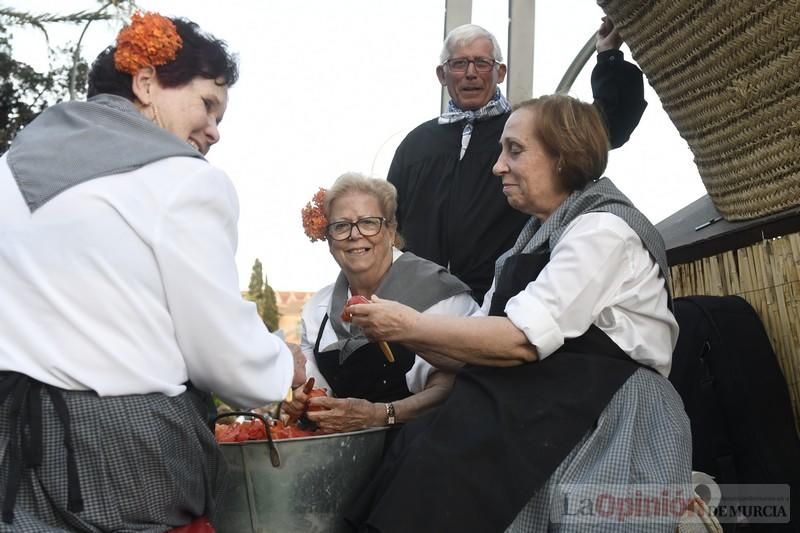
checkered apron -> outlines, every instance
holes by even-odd
[[[203,399],[192,391],[175,397],[158,394],[100,397],[94,392],[56,390],[61,394],[69,415],[69,431],[79,482],[79,492],[83,509],[79,511],[68,510],[68,456],[63,423],[47,390],[43,386],[26,397],[27,404],[41,401],[42,441],[41,466],[23,469],[14,507],[13,525],[0,522],[0,532],[44,532],[67,531],[92,532],[162,532],[188,523],[195,517],[211,513],[223,467],[223,461],[209,426]],[[12,460],[10,398],[0,406],[0,504],[5,496]],[[33,424],[23,425],[23,443],[30,444]],[[27,446],[22,446],[23,458],[27,453]]]
[[[614,396],[600,417],[596,427],[590,431],[562,462],[551,476],[520,512],[506,533],[675,533],[679,518],[649,523],[635,522],[621,523],[611,520],[605,522],[567,523],[561,515],[565,510],[562,505],[570,485],[651,485],[655,486],[684,485],[691,495],[691,437],[689,423],[680,397],[666,378],[648,369],[638,369]]]

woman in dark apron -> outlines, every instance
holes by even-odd
[[[678,328],[670,310],[667,264],[662,240],[652,225],[607,178],[599,178],[606,167],[608,140],[595,108],[565,96],[550,96],[524,102],[510,116],[501,139],[502,153],[494,169],[511,206],[533,216],[513,248],[498,260],[495,281],[484,303],[485,318],[422,317],[410,309],[389,301],[348,307],[354,322],[371,338],[399,342],[424,355],[446,356],[466,364],[457,375],[452,393],[440,408],[403,428],[372,484],[347,518],[358,531],[403,532],[673,531],[691,493],[689,425],[679,398],[666,379]],[[663,498],[663,490],[678,504],[607,510],[611,502],[624,502],[638,490],[639,497]]]
[[[346,303],[351,296],[360,295],[368,299],[375,296],[399,301],[420,312],[427,313],[470,315],[478,311],[467,286],[439,265],[393,248],[397,241],[395,213],[397,202],[395,186],[385,181],[350,173],[341,176],[325,194],[324,215],[327,224],[321,237],[328,241],[330,253],[342,269],[335,283],[318,291],[303,309],[303,329],[301,345],[308,359],[306,371],[321,386],[329,389],[330,397],[315,398],[308,403],[326,410],[308,412],[307,417],[325,432],[351,431],[409,421],[442,401],[452,386],[452,372],[438,370],[400,343],[390,343],[383,347],[366,339],[360,329],[350,324],[343,312]],[[285,411],[296,417],[305,411],[308,399],[300,386]],[[394,361],[390,362],[387,355],[389,349]]]

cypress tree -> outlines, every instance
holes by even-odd
[[[280,315],[278,311],[275,291],[273,289],[269,284],[265,275],[264,282],[264,286],[262,298],[263,305],[262,318],[270,331],[276,331],[279,326],[279,321]]]
[[[257,310],[267,328],[271,331],[276,331],[278,328],[280,315],[277,308],[276,296],[274,291],[267,281],[266,275],[264,277],[262,263],[256,258],[252,271],[248,290],[244,298],[257,304]]]

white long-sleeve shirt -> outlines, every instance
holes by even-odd
[[[588,213],[578,217],[569,225],[552,251],[550,260],[536,280],[528,284],[526,289],[508,301],[505,311],[512,323],[524,332],[530,343],[536,347],[540,358],[545,358],[563,345],[565,339],[578,337],[594,324],[603,331],[631,358],[668,376],[674,347],[678,337],[678,324],[667,306],[668,296],[658,266],[644,247],[639,237],[621,218],[609,213]],[[482,312],[488,313],[494,290],[494,284],[484,298]]]
[[[90,180],[67,190],[30,214],[4,157],[0,159],[0,370],[16,371],[52,385],[71,390],[93,390],[102,396],[160,392],[170,396],[181,394],[188,379],[201,389],[214,392],[237,405],[250,407],[283,397],[291,383],[294,361],[285,343],[267,331],[252,304],[241,299],[234,257],[237,241],[238,199],[227,175],[201,159],[175,157],[159,161],[134,171]]]

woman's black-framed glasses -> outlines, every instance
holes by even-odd
[[[359,233],[363,236],[373,236],[379,233],[386,219],[382,217],[365,217],[359,219],[355,222],[345,221],[339,221],[331,223],[326,226],[326,232],[329,237],[334,240],[345,240],[351,237],[353,226],[358,227]]]
[[[451,59],[448,59],[445,63],[452,72],[466,72],[470,63],[474,64],[476,71],[481,72],[487,72],[492,70],[497,63],[496,60],[488,58],[478,58],[474,59],[462,58],[455,58]]]

